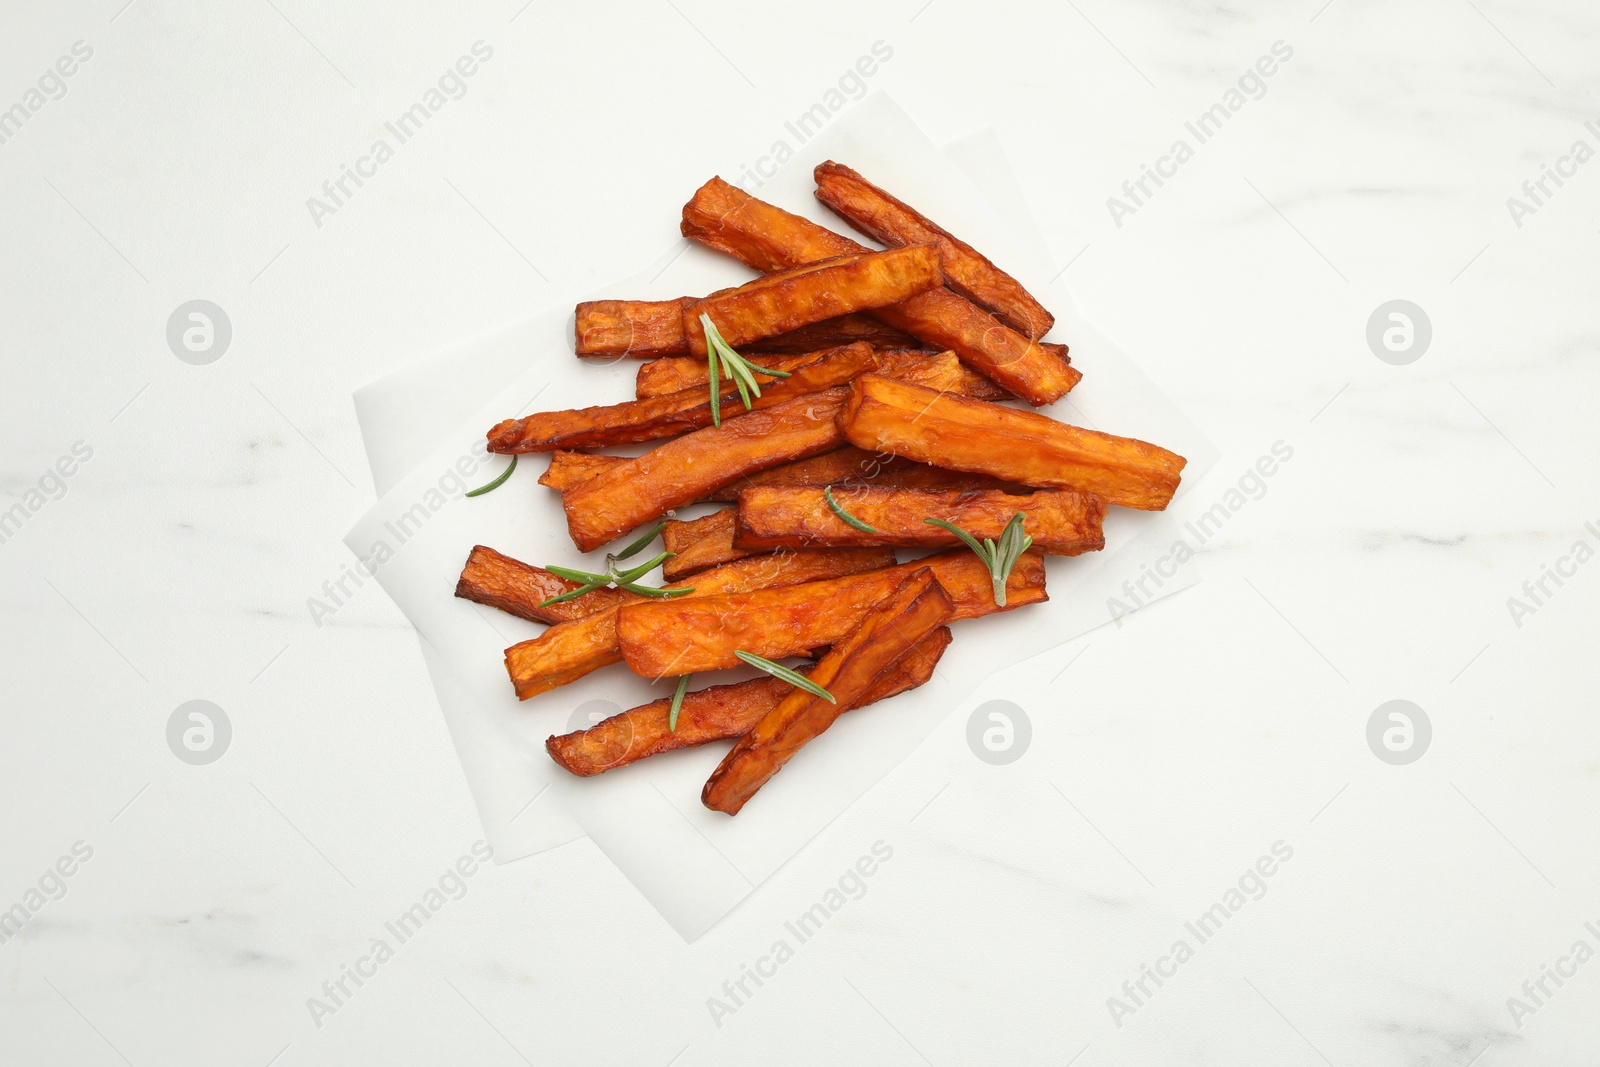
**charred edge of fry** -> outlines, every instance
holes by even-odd
[[[871,530],[852,526],[832,511],[820,489],[801,487],[757,487],[741,492],[729,550],[751,552],[851,545],[873,545],[903,547],[953,547],[962,543],[954,534],[925,520],[938,519],[954,524],[978,539],[999,540],[1007,524],[1019,513],[1036,549],[1046,554],[1072,556],[1104,548],[1104,502],[1097,497],[1071,489],[1045,490],[1023,496],[992,490],[911,490],[872,486],[838,488],[834,498],[839,507]],[[707,531],[719,546],[722,530]]]
[[[814,668],[811,679],[830,691],[832,701],[798,689],[787,696],[733,746],[707,781],[701,796],[705,807],[734,815],[808,743],[825,731],[847,710],[857,705],[875,681],[919,641],[953,617],[953,604],[929,567],[909,573],[887,599],[868,612],[854,632],[837,644]]]
[[[742,737],[793,689],[782,680],[764,677],[736,683],[712,686],[685,695],[676,730],[669,729],[668,720],[671,698],[662,698],[614,715],[585,730],[547,738],[546,749],[554,761],[575,776],[590,777],[664,752]],[[926,684],[953,637],[948,625],[933,630],[877,679],[856,706],[864,707]],[[810,673],[812,665],[795,668],[802,674]]]
[[[1053,327],[1055,317],[1018,281],[972,247],[906,203],[872,183],[850,168],[830,160],[814,167],[815,197],[860,231],[886,245],[897,246],[929,242],[938,243],[949,287],[986,309],[1026,337],[1039,339]]]
[[[563,603],[541,606],[544,600],[580,588],[580,583],[562,578],[542,568],[527,564],[479,544],[472,549],[458,581],[454,596],[494,608],[531,621],[552,624],[573,621],[639,597],[624,590],[600,589]]]

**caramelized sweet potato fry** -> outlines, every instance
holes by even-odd
[[[608,607],[582,618],[556,625],[538,637],[513,645],[505,651],[505,664],[518,697],[523,700],[571,682],[599,668],[621,660],[617,628],[617,607]],[[812,582],[890,567],[894,561],[892,549],[841,549],[799,553],[781,553],[744,560],[697,575],[692,583],[670,583],[670,588],[692,587],[695,591],[675,599],[687,601],[701,597]],[[648,599],[628,592],[626,603]]]
[[[760,484],[785,485],[811,485],[874,481],[890,471],[911,465],[909,461],[890,455],[878,455],[849,446],[834,451],[760,471],[728,483],[708,498],[713,501],[736,501],[738,492],[747,487]]]
[[[581,357],[654,359],[689,355],[689,339],[684,329],[683,309],[702,298],[684,297],[665,301],[610,300],[579,303],[575,314],[576,354]],[[915,347],[915,338],[865,313],[852,313],[809,324],[750,344],[748,354],[800,354],[865,341],[879,347]]]
[[[581,357],[628,357],[646,359],[685,354],[688,350],[682,323],[682,308],[697,301],[695,297],[683,297],[675,300],[657,301],[606,300],[578,303],[575,314],[575,352]]]
[[[544,412],[496,424],[488,433],[489,450],[498,453],[521,453],[571,448],[605,447],[671,437],[713,424],[708,387],[686,389],[658,397],[605,406]],[[819,354],[817,358],[796,368],[789,376],[763,385],[761,395],[752,398],[752,410],[772,407],[788,399],[843,384],[876,365],[874,349],[863,341]],[[723,378],[720,393],[729,415],[744,411],[735,384]]]
[[[674,582],[710,567],[763,553],[765,549],[740,549],[734,547],[733,540],[738,524],[737,508],[728,507],[694,520],[669,520],[663,532],[663,546],[676,555],[663,564],[663,578]]]
[[[556,763],[577,776],[591,776],[664,752],[743,736],[795,689],[780,679],[765,677],[737,683],[712,686],[685,695],[675,731],[669,728],[671,698],[663,698],[620,713],[583,730],[549,738],[545,747]],[[863,707],[927,683],[953,635],[948,626],[937,628],[912,647],[906,655],[877,677],[855,707]],[[813,668],[804,665],[796,669],[804,675]]]
[[[841,420],[848,438],[859,447],[885,451],[948,468],[985,474],[1036,487],[1074,488],[1095,494],[1111,504],[1147,510],[1164,510],[1178,486],[1186,459],[1152,444],[1071,426],[1039,414],[957,397],[867,374],[852,383],[850,401]]]
[[[639,457],[627,460],[569,488],[562,493],[570,536],[581,551],[590,551],[676,507],[699,500],[745,474],[836,448],[844,441],[836,422],[849,390],[842,386],[792,398],[773,407],[726,419],[720,428],[707,427],[666,443]]]
[[[572,451],[558,450],[552,453],[550,463],[545,473],[537,480],[540,484],[562,492],[605,471],[627,462],[627,457],[594,454]]]
[[[994,313],[1000,320],[1023,335],[1037,340],[1054,325],[1054,317],[1017,281],[971,247],[905,203],[871,183],[850,168],[829,160],[815,167],[816,197],[857,229],[885,245],[893,247],[933,243],[938,246],[948,286],[976,304]]]
[[[898,303],[942,284],[938,250],[934,245],[917,245],[880,252],[860,252],[802,265],[786,271],[769,274],[750,283],[685,306],[682,313],[691,354],[704,358],[708,350],[701,315],[709,315],[728,344],[737,350],[759,340],[842,315]]]
[[[473,548],[459,579],[455,595],[532,621],[553,624],[579,619],[639,597],[624,590],[609,588],[595,590],[579,598],[544,607],[539,606],[543,601],[578,588],[580,584],[560,577],[544,569],[521,562],[480,544]]]
[[[1008,522],[1019,512],[1025,516],[1023,529],[1033,540],[1033,547],[1048,555],[1075,555],[1104,548],[1102,522],[1106,505],[1096,496],[1070,489],[1046,490],[1020,497],[993,490],[965,491],[928,491],[867,486],[834,489],[834,500],[847,513],[876,532],[863,531],[842,520],[828,505],[820,487],[755,487],[741,491],[732,548],[747,553],[772,550],[843,546],[947,547],[962,544],[953,533],[924,521],[932,517],[954,524],[979,539],[998,540]],[[712,529],[705,552],[711,556],[721,540]]]
[[[1036,405],[1051,403],[1067,393],[1082,376],[1066,362],[1060,349],[1048,349],[1015,331],[967,299],[942,287],[923,292],[900,304],[873,311],[874,316],[936,348],[954,350],[960,359],[1018,396]],[[684,208],[681,229],[685,236],[738,258],[755,269],[770,272],[864,250],[859,243],[757,199],[716,177],[700,188]]]
[[[749,799],[805,745],[832,725],[841,714],[860,703],[877,680],[924,638],[954,616],[954,605],[929,568],[923,567],[906,576],[888,598],[865,614],[859,626],[836,644],[811,672],[811,679],[829,691],[831,701],[796,687],[730,750],[708,780],[702,792],[702,802],[709,808],[735,816]]]
[[[982,375],[963,365],[953,352],[895,348],[876,350],[878,373],[883,376],[969,397],[988,400],[1011,399],[1012,395]],[[710,369],[705,361],[691,357],[667,357],[642,364],[636,378],[636,396],[643,399],[689,389],[707,389]],[[778,370],[792,370],[819,357],[817,352],[791,356],[754,356],[758,365]],[[771,377],[756,374],[764,389]]]
[[[1032,549],[1018,559],[1008,579],[1006,607],[996,606],[989,567],[965,547],[958,552],[943,553],[887,569],[779,589],[627,604],[617,610],[617,633],[624,658],[634,673],[651,678],[738,666],[737,649],[774,660],[838,642],[855,629],[866,612],[889,596],[912,570],[929,566],[955,605],[954,619],[977,617],[1046,600],[1044,556]],[[775,557],[761,556],[728,565],[755,564]]]

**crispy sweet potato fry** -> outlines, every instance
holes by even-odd
[[[734,548],[733,540],[738,524],[737,508],[728,507],[694,520],[669,520],[663,532],[663,546],[676,555],[663,564],[663,578],[672,581],[682,579],[710,567],[759,554],[768,550]]]
[[[552,453],[550,463],[545,473],[537,480],[540,484],[562,492],[605,471],[627,462],[627,457],[594,454],[572,451],[558,450]]]
[[[524,699],[574,681],[596,669],[621,660],[617,629],[617,607],[609,607],[588,616],[553,626],[539,637],[513,645],[505,651],[505,664],[519,699]],[[686,601],[707,596],[805,583],[886,568],[894,563],[892,549],[843,549],[767,555],[735,563],[699,574],[691,583],[671,583],[669,587],[691,586],[695,591],[675,599]],[[629,593],[627,602],[648,599]]]
[[[578,303],[575,314],[575,350],[577,355],[588,357],[628,357],[646,359],[683,354],[688,351],[682,323],[682,308],[697,301],[695,297],[684,297],[673,300],[659,301],[607,300]]]
[[[605,406],[544,412],[499,423],[488,432],[489,451],[499,453],[521,453],[583,447],[603,447],[654,440],[684,433],[713,424],[708,388],[692,388],[654,398]],[[870,344],[859,343],[818,354],[817,358],[796,368],[790,376],[763,385],[761,395],[752,398],[752,410],[772,407],[788,399],[843,384],[876,365],[876,356]],[[744,411],[735,384],[723,378],[720,391],[729,416]]]
[[[473,548],[459,579],[455,595],[532,621],[553,624],[575,620],[640,597],[624,590],[609,588],[595,590],[581,597],[545,607],[539,606],[544,600],[576,589],[581,584],[560,577],[542,568],[523,563],[480,544]]]
[[[911,572],[888,598],[865,614],[859,626],[836,644],[811,672],[812,680],[831,692],[831,701],[797,687],[732,747],[708,780],[701,794],[706,807],[733,815],[806,744],[827,729],[840,715],[861,702],[875,682],[919,642],[954,615],[954,606],[929,567]]]
[[[780,589],[628,604],[617,610],[617,633],[624,658],[633,672],[651,678],[738,666],[737,649],[775,660],[838,642],[855,628],[867,611],[888,597],[911,570],[930,566],[955,605],[954,619],[971,618],[1046,600],[1044,556],[1031,549],[1018,560],[1008,579],[1006,607],[996,606],[989,569],[970,549],[943,553],[888,569]],[[762,556],[728,566],[759,563],[773,557]]]
[[[560,766],[578,776],[591,776],[664,752],[743,736],[794,689],[781,679],[766,677],[736,683],[712,686],[685,695],[675,732],[669,728],[670,698],[663,698],[614,715],[585,730],[548,738],[545,748]],[[952,638],[948,626],[933,630],[877,678],[855,706],[863,707],[925,684]],[[804,664],[796,670],[806,674],[813,668]]]
[[[727,484],[707,498],[719,502],[736,502],[738,492],[747,487],[760,484],[785,485],[810,485],[873,481],[890,471],[911,465],[909,461],[890,455],[878,455],[850,446],[809,458],[781,465],[748,475]]]
[[[861,545],[908,547],[944,547],[962,544],[954,534],[923,520],[934,517],[958,526],[979,539],[998,540],[1008,522],[1019,512],[1024,515],[1024,531],[1032,537],[1034,547],[1047,555],[1075,555],[1104,548],[1102,522],[1106,506],[1097,496],[1069,489],[1047,490],[1020,497],[997,491],[928,491],[866,486],[834,489],[834,500],[849,514],[877,532],[864,532],[841,519],[829,507],[819,487],[756,487],[742,491],[736,513],[737,529],[732,540],[733,549],[748,553],[768,550]],[[721,543],[714,529],[707,541],[713,550]]]
[[[893,247],[932,243],[938,246],[948,286],[992,313],[1023,336],[1036,339],[1044,336],[1054,324],[1054,317],[1015,279],[994,265],[991,261],[916,210],[870,182],[850,168],[829,160],[815,167],[816,197],[856,228],[881,243]]]
[[[764,277],[684,307],[683,320],[691,354],[704,358],[707,346],[701,315],[708,314],[730,346],[739,349],[759,340],[842,315],[898,303],[943,283],[937,248],[932,245],[917,245],[880,252],[861,252],[810,263]]]
[[[849,391],[842,386],[792,398],[773,407],[726,419],[720,428],[705,427],[604,471],[562,492],[570,536],[581,551],[590,551],[672,509],[700,499],[746,474],[836,448],[844,441],[835,420]]]
[[[935,347],[955,351],[958,357],[1008,390],[1035,405],[1051,403],[1067,393],[1082,376],[1065,361],[1063,350],[1043,348],[1040,343],[1020,334],[962,296],[942,287],[928,290],[900,304],[874,311],[873,315]],[[681,229],[685,236],[736,257],[757,270],[769,272],[863,250],[859,243],[757,199],[716,177],[700,188],[683,210]]]
[[[576,353],[579,357],[653,359],[686,356],[690,351],[688,337],[684,330],[683,309],[703,298],[685,297],[661,301],[625,300],[592,301],[578,304],[575,315]],[[759,340],[748,346],[750,354],[799,354],[865,341],[880,347],[915,347],[915,338],[864,313],[851,313],[811,324]]]
[[[953,352],[895,348],[876,350],[878,373],[886,377],[978,399],[995,400],[1012,398],[1012,394],[960,362]],[[636,397],[643,399],[689,389],[706,389],[709,378],[708,364],[703,360],[690,357],[668,357],[647,362],[641,365],[636,378]],[[778,370],[792,370],[819,357],[815,352],[791,356],[754,356],[759,365]],[[757,373],[763,389],[771,378]]]
[[[1108,503],[1147,510],[1164,510],[1178,486],[1186,459],[1152,444],[1071,426],[1039,414],[957,397],[867,374],[851,384],[851,398],[841,421],[850,440],[859,447],[882,450],[953,469],[981,473],[1037,487],[1074,488],[1096,494]]]

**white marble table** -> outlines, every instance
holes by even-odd
[[[107,3],[8,10],[0,43],[1,308],[0,624],[4,653],[0,936],[0,1064],[817,1063],[1589,1064],[1600,1041],[1600,733],[1593,721],[1600,503],[1594,478],[1600,117],[1593,60],[1600,16],[1581,3],[1110,5],[814,4],[781,20],[733,3],[377,5]],[[465,336],[583,293],[670,246],[675,210],[718,160],[759,158],[880,41],[873,75],[939,141],[995,125],[1077,299],[1215,439],[1225,457],[1176,517],[1205,527],[1202,585],[990,680],[921,749],[725,922],[687,946],[586,840],[504,867],[477,862],[478,823],[407,623],[376,587],[360,588],[318,626],[306,604],[346,572],[342,534],[373,498],[350,391]],[[968,748],[968,713],[988,700],[1011,700],[1033,725],[1023,758],[991,766]],[[232,730],[223,758],[202,766],[175,757],[168,722],[192,699],[221,707]],[[1421,708],[1431,735],[1420,759],[1389,763],[1368,746],[1368,720],[1392,699]],[[232,338],[184,361],[168,346],[168,318],[196,298],[224,309]],[[1392,300],[1411,301],[1431,324],[1426,351],[1369,347],[1368,319]],[[444,902],[419,929],[390,929],[443,878]],[[439,108],[403,139],[387,129],[433,88]]]

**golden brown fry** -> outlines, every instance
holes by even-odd
[[[1106,505],[1095,495],[1069,489],[1045,490],[1021,497],[998,491],[927,491],[868,486],[832,488],[833,499],[846,513],[876,532],[865,532],[842,520],[829,506],[820,487],[755,487],[741,492],[736,513],[737,527],[730,548],[747,553],[769,550],[842,546],[947,547],[962,543],[955,534],[923,520],[933,517],[954,524],[980,540],[996,540],[1017,513],[1024,514],[1024,532],[1033,538],[1033,547],[1048,555],[1075,555],[1104,548],[1102,522]],[[704,553],[719,556],[720,531],[709,530]]]
[[[569,601],[541,607],[543,601],[580,587],[580,583],[562,578],[542,568],[529,565],[484,546],[473,547],[459,579],[455,595],[532,621],[553,624],[579,619],[639,597],[624,590],[603,587]]]
[[[720,428],[702,428],[607,470],[562,492],[570,536],[581,551],[591,551],[634,528],[657,519],[668,510],[699,500],[743,475],[830,450],[844,442],[836,421],[849,390],[841,386],[789,399],[773,407],[726,419]]]
[[[498,453],[522,453],[573,448],[616,446],[674,436],[713,424],[708,387],[686,389],[659,397],[604,406],[543,412],[497,424],[488,433],[489,450]],[[793,371],[790,376],[763,384],[761,394],[752,398],[752,410],[771,407],[793,397],[843,384],[876,365],[873,347],[861,342],[822,353]],[[735,384],[723,378],[719,390],[726,413],[731,416],[745,411]]]
[[[873,315],[937,348],[954,350],[958,357],[1008,390],[1035,405],[1051,403],[1067,393],[1082,376],[1066,362],[1060,353],[1020,334],[962,296],[942,287],[928,290],[900,304],[874,311]],[[700,188],[684,208],[681,229],[684,235],[740,259],[755,269],[770,272],[864,250],[857,242],[754,198],[716,177]]]
[[[663,547],[676,554],[663,564],[663,578],[675,582],[710,567],[763,553],[766,549],[741,549],[733,547],[733,539],[738,523],[737,508],[728,507],[694,520],[669,520],[663,532]]]
[[[746,476],[729,483],[707,498],[717,502],[736,502],[738,492],[752,485],[810,485],[873,481],[885,476],[891,471],[912,465],[900,457],[874,454],[850,446],[806,459],[785,464]]]
[[[616,607],[608,607],[588,616],[553,626],[539,637],[516,644],[505,651],[505,665],[519,699],[525,699],[573,681],[601,667],[620,661]],[[669,583],[668,588],[691,587],[694,591],[675,599],[688,600],[715,595],[805,583],[889,567],[895,560],[891,549],[842,549],[797,553],[780,553],[743,560],[699,574],[690,582]],[[648,599],[629,592],[627,603]]]
[[[764,677],[743,682],[712,686],[685,695],[675,731],[669,728],[671,698],[662,698],[607,718],[588,729],[549,738],[545,748],[556,762],[574,775],[591,776],[667,751],[743,736],[795,689],[788,683],[776,678]],[[909,652],[876,679],[855,706],[864,707],[927,683],[952,637],[949,627],[938,627],[911,648]],[[796,668],[802,675],[813,669],[807,664]]]
[[[874,683],[921,640],[953,616],[955,607],[929,567],[911,572],[888,598],[865,614],[857,628],[837,643],[811,672],[811,680],[830,692],[829,700],[797,687],[732,747],[708,780],[702,792],[702,802],[709,808],[735,816],[749,799],[805,745],[832,725],[842,713],[862,702]]]
[[[577,355],[587,357],[627,357],[648,359],[688,353],[687,339],[683,332],[682,308],[697,301],[695,297],[683,297],[675,300],[657,301],[606,300],[578,303],[575,314],[575,349]]]
[[[701,315],[709,315],[728,345],[739,350],[756,341],[845,314],[892,305],[942,284],[938,251],[934,245],[920,245],[880,252],[861,252],[806,264],[786,271],[770,274],[737,288],[711,296],[683,308],[682,314],[691,354],[704,358],[708,349]]]
[[[829,160],[815,167],[816,197],[859,230],[883,244],[894,247],[932,243],[938,246],[948,286],[993,313],[1003,322],[1028,338],[1042,338],[1054,324],[1054,318],[1022,285],[981,254],[908,205],[868,181],[850,168]]]
[[[892,452],[922,462],[1001,478],[1036,487],[1074,488],[1096,494],[1108,503],[1147,510],[1164,510],[1178,486],[1186,459],[1156,445],[1071,426],[1039,414],[957,397],[867,374],[851,384],[851,398],[841,421],[850,440],[859,447]]]
[[[1012,394],[960,362],[953,352],[898,348],[886,349],[876,349],[878,373],[886,377],[978,399],[996,400],[1012,398]],[[691,357],[669,357],[646,362],[639,369],[636,379],[636,396],[643,399],[689,389],[707,389],[710,370],[706,361]],[[791,370],[819,358],[817,352],[790,356],[753,356],[757,365],[778,370]],[[764,389],[771,378],[758,372],[756,376]]]
[[[1006,585],[1007,605],[996,606],[990,570],[975,554],[965,548],[957,552],[943,553],[883,570],[785,588],[623,605],[617,612],[617,633],[624,657],[634,673],[651,678],[735,667],[739,664],[735,649],[776,660],[835,643],[851,632],[870,608],[886,599],[912,569],[930,566],[955,605],[955,619],[977,617],[1046,600],[1044,556],[1031,549],[1016,562]],[[773,557],[762,556],[728,566],[762,562]]]
[[[809,325],[752,343],[740,354],[758,356],[799,354],[865,340],[877,348],[895,348],[916,347],[918,341],[907,333],[894,329],[868,313],[853,313]]]
[[[538,480],[540,484],[562,492],[605,471],[627,462],[627,457],[623,457],[558,450],[552,453],[550,463],[546,471]]]

